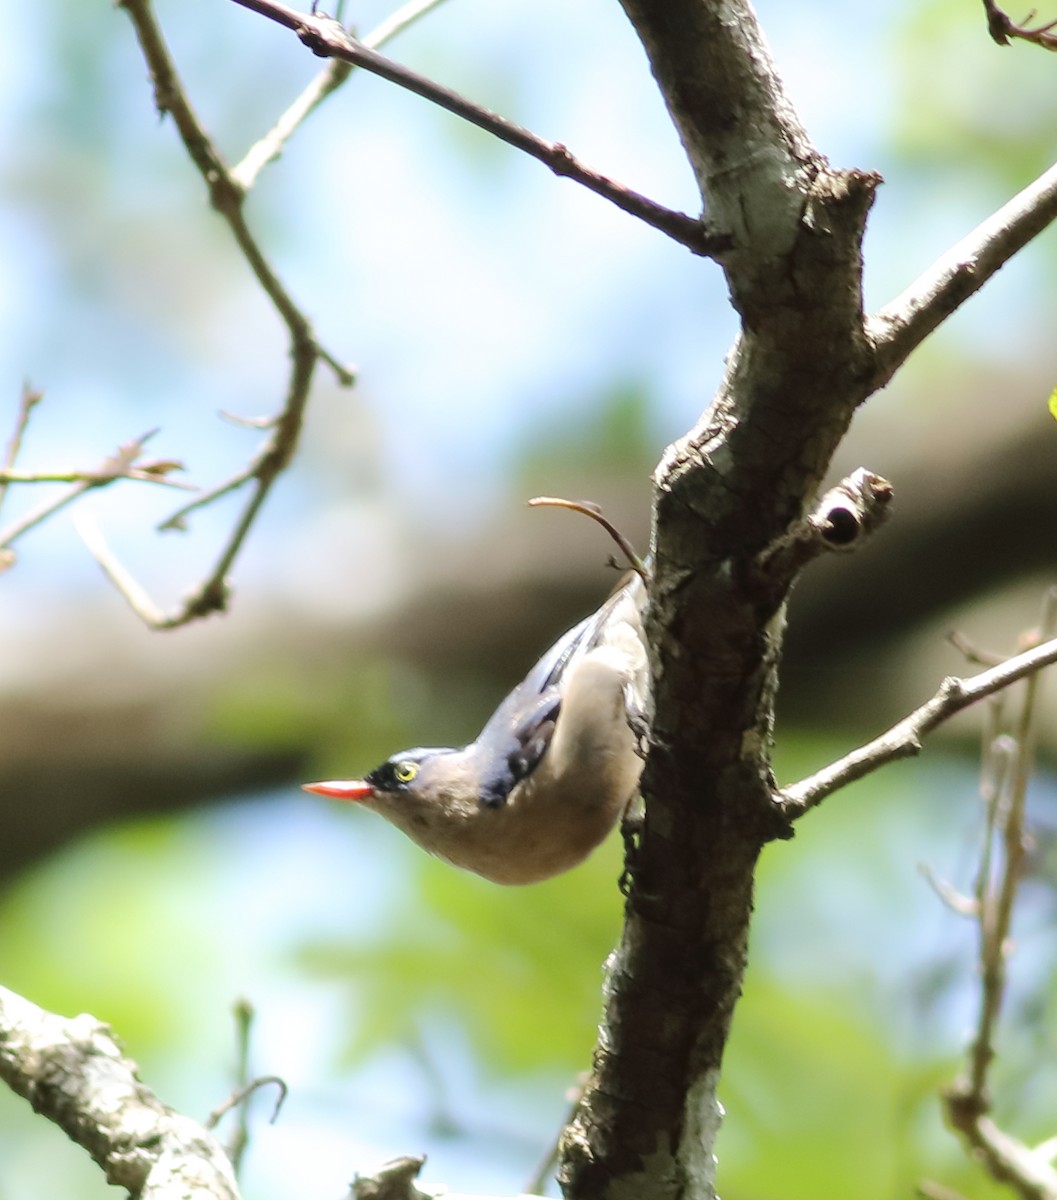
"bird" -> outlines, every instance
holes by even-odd
[[[301,785],[310,793],[355,802],[382,815],[428,852],[500,885],[522,885],[542,881],[577,866],[602,842],[637,794],[649,717],[649,666],[643,631],[645,580],[635,573],[596,611],[562,636],[500,704],[475,740],[459,748],[416,748],[398,752],[360,779],[326,781]]]

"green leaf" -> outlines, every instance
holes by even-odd
[[[1057,419],[1057,388],[1055,388],[1049,396],[1048,405],[1049,411],[1056,421]]]

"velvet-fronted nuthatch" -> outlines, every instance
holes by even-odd
[[[498,707],[475,741],[461,748],[419,748],[397,753],[362,779],[305,784],[306,791],[360,803],[380,813],[426,850],[499,884],[527,884],[548,878],[576,866],[605,838],[636,793],[642,766],[641,738],[648,716],[649,673],[642,626],[645,586],[636,574],[596,612],[560,638]]]

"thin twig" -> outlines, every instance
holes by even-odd
[[[81,510],[74,514],[74,522],[78,532],[87,547],[110,581],[124,597],[133,610],[145,624],[153,628],[165,628],[166,615],[155,605],[144,589],[114,556],[94,520]]]
[[[171,479],[165,474],[141,467],[131,469],[122,474],[74,470],[64,471],[40,472],[12,470],[0,470],[0,485],[50,483],[82,483],[92,487],[101,486],[121,478],[147,482],[187,491],[199,491],[198,486],[184,481]]]
[[[0,550],[10,547],[14,542],[77,499],[98,484],[87,482],[82,482],[74,485],[56,497],[39,505],[4,529],[0,531]]]
[[[921,739],[958,712],[1057,661],[1057,637],[1011,658],[997,666],[966,679],[948,677],[930,700],[880,736],[812,775],[782,790],[779,801],[789,819],[797,819],[835,791],[891,762],[916,755],[922,748]]]
[[[1033,672],[1025,681],[1024,699],[1014,735],[996,738],[996,751],[1000,756],[998,777],[994,785],[994,799],[988,796],[988,824],[1002,838],[1002,867],[997,884],[991,877],[991,837],[985,844],[978,895],[980,910],[981,1015],[972,1048],[967,1097],[985,1104],[988,1070],[994,1057],[994,1033],[1005,991],[1007,950],[1011,930],[1013,910],[1025,855],[1025,809],[1028,783],[1033,772],[1041,675]],[[1039,636],[1053,635],[1057,622],[1057,591],[1048,594]]]
[[[319,345],[310,323],[281,282],[244,219],[243,203],[251,178],[243,180],[230,171],[191,108],[148,0],[120,0],[120,5],[128,12],[153,80],[157,109],[171,115],[187,152],[208,187],[212,206],[224,218],[245,260],[289,332],[292,365],[282,409],[269,423],[271,432],[250,463],[225,482],[204,493],[169,517],[162,528],[179,528],[191,512],[249,483],[253,488],[211,572],[172,614],[164,614],[110,551],[99,531],[86,521],[81,532],[101,566],[139,616],[155,629],[173,628],[225,607],[229,596],[228,575],[250,529],[275,480],[289,462],[297,446],[315,369],[319,361],[327,364],[344,387],[354,383],[354,372]]]
[[[967,1094],[985,1106],[987,1073],[994,1055],[994,1033],[1005,989],[1005,951],[1012,911],[1012,900],[1019,877],[1019,867],[1023,852],[1019,831],[1022,826],[1022,813],[1016,812],[1024,793],[1016,781],[1023,771],[1019,743],[1006,734],[995,739],[994,754],[998,767],[987,771],[994,776],[993,784],[984,786],[986,813],[985,835],[976,889],[976,902],[980,943],[981,1004],[977,1030],[971,1046]],[[996,835],[1002,840],[1005,849],[1004,868],[997,893],[993,865]],[[1015,825],[1016,836],[1010,832]]]
[[[229,1111],[237,1108],[238,1120],[226,1148],[237,1179],[240,1175],[242,1159],[249,1144],[249,1106],[246,1102],[254,1093],[266,1086],[276,1086],[277,1095],[270,1121],[274,1125],[288,1093],[286,1082],[278,1076],[272,1075],[250,1078],[250,1043],[255,1010],[249,1000],[239,999],[233,1009],[236,1027],[236,1089],[225,1101],[211,1112],[204,1123],[206,1129],[213,1130]]]
[[[917,1193],[926,1200],[967,1200],[962,1194],[946,1186],[930,1180],[922,1180],[917,1186]]]
[[[626,537],[606,518],[598,505],[588,501],[574,501],[557,497],[538,496],[527,501],[530,506],[549,506],[565,508],[586,515],[603,527],[620,549],[625,558],[627,564],[647,585],[649,582],[649,572],[645,564]]]
[[[981,666],[990,666],[995,665],[1003,661],[1004,656],[978,647],[961,631],[955,629],[949,631],[946,636],[946,640],[971,664]]]
[[[1027,850],[1025,813],[1028,784],[1033,771],[1034,748],[1038,722],[1041,675],[1036,671],[1025,678],[1022,704],[1011,734],[992,729],[985,746],[981,774],[981,793],[985,803],[985,832],[976,879],[978,939],[979,1016],[962,1075],[942,1094],[948,1121],[967,1143],[975,1160],[981,1162],[996,1179],[1009,1184],[1025,1200],[1057,1200],[1057,1177],[1044,1147],[1033,1150],[999,1128],[990,1117],[990,1072],[996,1057],[996,1032],[1006,990],[1014,908]],[[1057,631],[1057,591],[1049,591],[1036,641],[1048,645]],[[997,705],[991,715],[999,721]]]
[[[919,866],[919,872],[945,906],[958,915],[965,917],[976,917],[980,909],[977,900],[961,893],[948,882],[937,875],[930,865],[922,862]]]
[[[372,49],[378,49],[416,22],[442,4],[446,0],[409,0],[404,5],[385,19],[361,40],[364,45]]]
[[[355,38],[334,18],[300,12],[274,0],[233,0],[238,4],[291,29],[316,55],[341,59],[379,76],[426,99],[522,151],[548,166],[556,175],[569,177],[702,256],[714,256],[729,248],[729,238],[712,233],[701,220],[667,208],[584,165],[561,143],[551,142],[422,75],[383,56]]]
[[[210,1113],[203,1124],[208,1129],[213,1129],[228,1112],[237,1107],[241,1110],[245,1109],[244,1101],[264,1087],[273,1086],[277,1088],[277,1095],[269,1120],[269,1124],[274,1124],[289,1093],[288,1085],[280,1076],[267,1075],[255,1078],[236,1090]],[[229,1145],[228,1153],[237,1171],[239,1164],[235,1154]]]
[[[903,292],[870,319],[867,326],[877,349],[878,386],[883,386],[908,357],[952,312],[979,290],[1010,258],[1057,218],[1057,169],[1054,165],[938,259]]]
[[[251,480],[255,478],[258,470],[258,459],[254,458],[248,465],[238,471],[229,479],[202,493],[192,501],[171,513],[157,527],[159,531],[185,531],[187,527],[185,518],[193,512],[209,505],[226,495],[238,490]]]
[[[989,698],[986,706],[981,755],[982,768],[979,789],[985,812],[984,832],[974,890],[977,916],[985,910],[985,895],[992,876],[998,808],[1005,784],[1012,767],[1007,739],[1001,733],[1005,694],[998,694]]]
[[[312,112],[344,83],[353,70],[352,64],[340,59],[332,59],[313,79],[280,117],[271,130],[248,150],[245,156],[231,171],[232,179],[246,191],[250,191],[263,168],[279,157],[291,137]],[[362,39],[364,46],[376,49],[437,7],[446,0],[410,0]]]
[[[90,490],[103,487],[122,479],[196,490],[194,486],[169,479],[169,472],[181,468],[181,464],[173,460],[139,460],[145,444],[156,431],[151,432],[122,445],[94,471],[38,473],[7,470],[0,473],[0,483],[71,482],[72,486],[24,515],[0,532],[0,551],[6,550],[18,539]]]
[[[23,385],[20,397],[19,407],[14,430],[8,444],[3,465],[5,474],[9,474],[13,468],[20,452],[22,443],[33,409],[43,397],[43,393],[34,389],[26,381]],[[0,475],[0,507],[2,507],[11,480]]]
[[[548,1147],[533,1173],[522,1189],[522,1196],[539,1196],[543,1195],[554,1176],[561,1151],[561,1136],[571,1120],[582,1099],[585,1087],[585,1075],[567,1092],[566,1098],[569,1102],[568,1112],[560,1127],[557,1135]]]

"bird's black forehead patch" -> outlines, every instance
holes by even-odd
[[[449,748],[425,748],[419,747],[396,753],[366,775],[366,781],[378,790],[385,792],[404,792],[413,789],[418,778],[406,781],[398,779],[397,770],[404,764],[413,763],[421,767],[438,758],[456,752]]]

